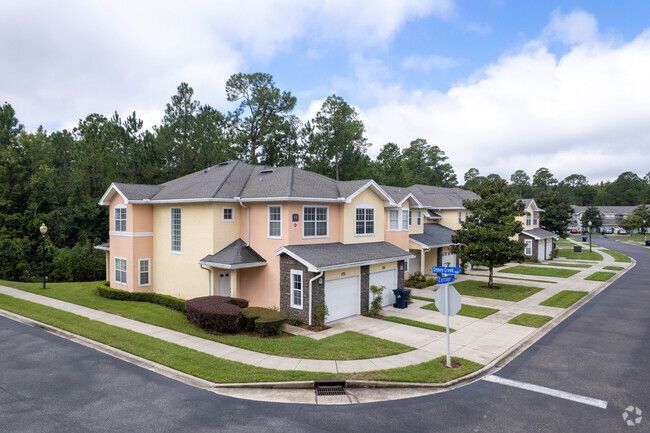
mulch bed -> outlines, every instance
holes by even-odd
[[[301,324],[296,326],[298,326],[298,327],[315,332],[318,332],[330,329],[330,327],[325,325],[321,326],[310,326],[306,324]]]

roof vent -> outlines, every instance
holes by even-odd
[[[261,174],[273,173],[275,170],[275,169],[267,168],[260,171]]]
[[[218,166],[224,166],[228,165],[228,162],[221,162],[223,163],[219,163]]]

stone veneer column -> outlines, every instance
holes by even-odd
[[[405,260],[401,260],[397,262],[398,269],[397,282],[397,287],[400,289],[404,289],[405,285],[405,280],[404,282],[405,274]]]
[[[369,285],[369,266],[360,266],[360,298],[360,311],[365,312],[369,311],[369,302],[370,296]]]
[[[309,322],[309,281],[320,273],[309,272],[306,266],[284,253],[280,258],[280,311],[284,312],[291,318],[297,318],[307,325]],[[302,281],[303,287],[303,305],[301,309],[291,307],[291,270],[298,270],[303,272],[303,277]],[[314,313],[318,305],[324,302],[324,275],[312,283],[312,324],[314,317]]]

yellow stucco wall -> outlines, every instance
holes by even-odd
[[[392,262],[379,264],[370,265],[369,270],[370,273],[383,271],[395,269],[397,268],[397,261]]]
[[[438,223],[446,227],[454,230],[458,230],[461,226],[458,221],[458,211],[462,212],[462,220],[465,221],[465,209],[460,210],[456,209],[454,210],[439,210],[435,211],[441,216],[441,219]]]
[[[409,234],[419,234],[423,233],[424,229],[423,230],[424,224],[424,218],[423,211],[420,209],[411,208],[412,216],[412,224],[409,228]],[[421,223],[418,227],[417,222],[417,213],[420,212],[421,216],[422,217],[420,219]]]
[[[360,267],[354,267],[348,268],[338,270],[326,271],[325,274],[325,280],[329,280],[339,278],[352,276],[356,275],[360,275]]]
[[[345,244],[375,242],[384,241],[385,219],[384,200],[370,188],[367,189],[354,198],[351,203],[344,204],[341,214],[341,242]],[[355,235],[356,207],[364,205],[374,207],[375,222],[374,235]]]

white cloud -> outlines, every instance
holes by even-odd
[[[428,56],[412,55],[405,58],[402,63],[402,68],[416,70],[423,72],[429,72],[433,70],[443,70],[451,68],[458,64],[458,60],[453,58],[433,54]]]
[[[546,27],[542,33],[542,36],[551,40],[556,40],[568,45],[592,43],[598,41],[598,27],[597,22],[594,16],[584,11],[576,10],[568,14],[563,14],[557,10],[552,14],[550,23]]]

